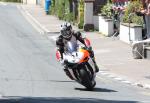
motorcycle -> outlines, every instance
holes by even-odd
[[[67,52],[63,53],[63,58],[68,67],[68,70],[73,78],[73,80],[77,81],[79,83],[87,88],[87,90],[91,90],[95,87],[96,83],[95,78],[96,76],[95,67],[91,57],[90,58],[89,48],[80,45],[75,42],[68,42],[66,47],[66,51]],[[56,53],[56,56],[57,60],[60,60],[60,54],[58,50]],[[90,48],[90,44],[88,40],[87,42]]]

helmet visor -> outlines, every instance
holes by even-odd
[[[62,30],[61,33],[64,38],[70,38],[71,34],[71,31],[69,30]]]

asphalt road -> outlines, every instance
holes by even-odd
[[[60,64],[56,61],[55,56],[55,43],[53,40],[49,40],[46,36],[41,34],[35,29],[32,26],[22,15],[16,6],[16,4],[10,4],[0,3],[0,103],[80,103],[84,102],[89,103],[150,103],[150,91],[139,88],[118,82],[110,79],[103,76],[96,77],[97,84],[94,91],[86,91],[83,86],[75,82],[68,79],[65,75]]]

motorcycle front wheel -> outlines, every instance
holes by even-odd
[[[87,88],[87,90],[91,90],[89,91],[93,90],[94,86],[95,88],[96,82],[94,80],[94,84],[91,79],[90,81],[90,77],[88,72],[83,68],[79,70],[81,82],[81,84]]]

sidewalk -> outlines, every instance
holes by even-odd
[[[86,32],[88,33],[84,33],[91,41],[93,48],[95,52],[96,61],[100,68],[100,72],[98,74],[99,78],[102,75],[115,79],[128,84],[135,85],[145,88],[150,89],[150,61],[145,59],[140,59],[137,60],[132,58],[132,51],[130,45],[114,39],[109,37],[105,37],[100,34],[97,32]],[[37,25],[40,24],[39,26],[46,32],[47,32],[48,36],[49,36],[54,33],[58,33],[59,31],[60,24],[64,23],[56,18],[56,17],[48,15],[45,14],[44,9],[39,6],[31,5],[22,5],[22,9],[30,14],[38,23]],[[77,28],[75,27],[74,27],[75,29]]]

